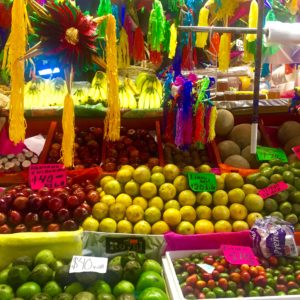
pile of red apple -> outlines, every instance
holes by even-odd
[[[157,143],[155,139],[150,133],[150,132],[144,129],[129,129],[121,128],[121,137],[119,141],[115,142],[108,142],[106,146],[106,158],[102,166],[105,171],[112,172],[117,170],[123,165],[130,165],[135,168],[141,165],[147,165],[151,168],[159,164],[158,153],[158,148]]]
[[[35,191],[25,185],[18,185],[7,190],[0,198],[0,233],[26,232],[29,231],[33,232],[54,231],[70,231],[77,230],[80,224],[85,218],[91,214],[92,206],[99,201],[99,194],[96,190],[96,186],[91,181],[87,180],[80,184],[72,184],[72,180],[68,179],[68,186],[59,188],[51,189],[44,187],[37,191]]]
[[[102,128],[91,127],[85,131],[81,131],[77,128],[75,128],[76,137],[75,135],[74,168],[79,169],[92,167],[99,166],[101,161],[101,150],[102,132],[103,134]],[[63,134],[60,132],[56,132],[48,156],[47,163],[58,163],[61,157],[61,148],[62,138]]]

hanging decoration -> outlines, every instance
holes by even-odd
[[[150,61],[155,64],[157,64],[161,63],[162,59],[161,54],[162,48],[162,44],[164,40],[165,36],[165,22],[166,22],[164,13],[162,5],[160,1],[158,0],[154,0],[149,18],[148,33],[147,37],[149,46],[150,56]]]
[[[97,12],[97,15],[100,17],[105,16],[112,13],[112,9],[111,2],[110,0],[100,0]],[[105,33],[107,22],[106,20],[102,22],[98,27],[99,32],[99,36],[103,38],[105,37]]]
[[[173,59],[175,55],[177,44],[177,29],[175,24],[173,23],[170,28],[170,36],[169,49],[169,53],[168,57],[169,59]]]
[[[142,61],[145,60],[145,51],[144,40],[144,36],[141,28],[139,27],[137,27],[135,31],[134,37],[133,50],[133,57],[136,62]]]
[[[26,122],[24,115],[24,61],[19,58],[24,56],[26,52],[27,36],[27,17],[26,6],[24,0],[14,0],[12,8],[12,17],[11,32],[4,50],[3,65],[2,67],[9,70],[11,78],[11,94],[9,108],[9,139],[16,144],[25,140]]]
[[[208,26],[209,10],[205,6],[201,8],[199,13],[198,26]],[[195,46],[199,48],[204,48],[207,44],[208,34],[210,33],[206,32],[200,32],[196,34],[196,41]]]
[[[248,27],[251,28],[257,28],[258,20],[258,4],[256,0],[252,0],[251,3],[250,7],[249,16]],[[255,34],[247,34],[246,36],[246,40],[249,42],[254,42],[256,39],[257,35]]]
[[[120,37],[118,47],[118,68],[126,68],[130,66],[129,46],[128,41],[128,36],[124,27],[122,27],[120,33]]]
[[[223,33],[221,36],[220,41],[218,57],[219,63],[219,70],[223,72],[227,71],[229,67],[230,63],[230,59],[231,41],[231,34],[229,33]]]

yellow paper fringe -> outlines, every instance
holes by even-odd
[[[169,59],[173,59],[175,55],[177,46],[177,29],[175,24],[173,23],[170,28],[170,36],[169,49],[169,53],[168,57]]]
[[[251,28],[257,28],[258,22],[258,4],[256,0],[252,0],[251,3],[250,7],[249,16],[248,27]],[[255,34],[248,34],[246,35],[246,39],[248,42],[252,42],[256,40],[257,35]]]
[[[231,34],[229,33],[224,33],[221,35],[220,42],[218,55],[219,65],[219,70],[223,72],[227,71],[229,67],[230,63],[230,59],[231,41]]]
[[[253,53],[248,52],[247,49],[247,45],[246,34],[244,37],[244,52],[243,61],[246,63],[250,63],[254,62],[254,57]]]
[[[74,111],[74,105],[73,100],[70,94],[68,93],[65,97],[64,102],[64,106],[62,120],[63,136],[61,149],[62,153],[62,161],[64,165],[66,168],[73,167],[74,153],[75,130],[74,127],[75,118]]]
[[[108,20],[106,30],[106,54],[107,70],[106,68],[108,86],[107,90],[108,90],[107,96],[108,106],[107,113],[104,122],[104,137],[106,140],[115,141],[120,139],[120,107],[118,86],[118,71],[117,58],[116,35],[116,20],[112,14],[107,15]]]
[[[288,1],[287,0],[286,5],[289,11],[292,15],[296,15],[298,11],[298,5],[297,0],[290,0],[292,1]]]
[[[120,38],[118,48],[118,67],[121,68],[125,68],[129,67],[130,63],[129,51],[128,36],[123,26],[120,32]]]
[[[199,48],[204,48],[207,44],[208,34],[210,33],[206,32],[200,32],[196,34],[196,39],[195,46]],[[207,7],[202,7],[199,13],[198,26],[208,26],[209,9],[205,8]]]
[[[4,52],[5,56],[3,63],[3,66],[7,67],[10,72],[11,78],[11,93],[9,109],[9,139],[16,144],[25,140],[26,122],[24,115],[24,60],[19,60],[19,58],[24,56],[26,52],[27,33],[26,10],[26,5],[24,0],[14,0],[12,8],[12,25],[7,47]]]
[[[216,135],[215,131],[215,127],[217,116],[217,110],[216,106],[213,106],[211,110],[209,123],[209,127],[208,142],[210,142],[214,140]]]

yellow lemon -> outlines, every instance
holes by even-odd
[[[128,194],[123,193],[119,194],[116,198],[116,203],[120,203],[124,205],[126,208],[130,206],[132,203],[132,199]]]
[[[239,220],[235,221],[234,221],[232,225],[233,231],[236,232],[240,231],[249,230],[249,227],[247,222]]]
[[[195,232],[195,231],[194,227],[192,223],[187,221],[182,221],[177,225],[176,229],[176,233],[185,235],[194,234]]]
[[[133,200],[132,204],[141,206],[143,209],[144,210],[148,207],[148,203],[146,199],[142,197],[138,196],[139,197],[135,197]]]
[[[133,229],[133,225],[127,220],[122,220],[118,222],[117,227],[117,232],[120,233],[130,233],[128,234],[132,233]]]
[[[263,218],[263,217],[260,213],[254,212],[252,213],[250,213],[247,218],[247,222],[250,228],[253,226],[256,220],[256,219]]]
[[[110,176],[107,176],[103,177],[100,181],[100,185],[102,189],[103,189],[107,182],[108,183],[110,181],[115,179],[114,177]]]
[[[209,173],[211,172],[211,168],[210,166],[206,164],[201,164],[203,165],[200,165],[198,169],[200,173]]]
[[[99,227],[99,231],[102,232],[108,232],[112,233],[116,232],[117,228],[117,224],[115,220],[111,218],[105,218],[100,222]]]
[[[152,174],[157,173],[163,173],[163,167],[159,166],[154,166],[151,171]]]
[[[196,200],[196,196],[194,192],[190,190],[185,190],[181,192],[180,192],[178,196],[178,200],[179,202],[182,206],[189,205],[193,206],[195,204]]]
[[[150,234],[151,232],[151,226],[147,221],[143,220],[142,220],[138,222],[134,225],[133,232],[133,233],[138,234]]]
[[[212,212],[210,207],[203,205],[201,205],[197,207],[196,210],[197,217],[199,220],[203,219],[210,220],[212,215]]]
[[[170,209],[165,210],[163,214],[163,220],[170,226],[176,226],[180,223],[181,219],[181,215],[179,210],[172,208],[168,208]]]
[[[145,210],[144,218],[148,223],[153,224],[161,219],[161,211],[156,207],[150,207]]]
[[[144,215],[144,212],[140,205],[130,205],[126,210],[126,216],[127,220],[133,223],[135,223],[143,219]]]
[[[244,185],[244,181],[242,176],[238,173],[228,173],[225,178],[225,185],[228,191],[229,190],[236,188],[240,188]]]
[[[168,224],[164,221],[158,221],[152,225],[151,232],[153,234],[163,234],[170,231],[170,228]]]
[[[218,205],[213,208],[212,213],[214,220],[228,220],[230,217],[230,213],[229,208],[223,205]]]
[[[257,194],[257,190],[258,191],[256,187],[254,185],[250,184],[246,183],[248,184],[244,184],[242,188],[243,192],[244,190],[245,195],[252,194]]]
[[[140,193],[144,198],[149,199],[153,198],[157,193],[157,188],[155,184],[151,182],[145,182],[147,183],[143,183],[140,187]]]
[[[169,183],[163,183],[159,188],[159,196],[165,201],[167,201],[175,198],[177,192],[176,189],[173,184]]]
[[[188,184],[186,176],[182,175],[177,176],[174,180],[173,183],[173,184],[175,187],[178,193],[179,192],[180,192],[184,190],[188,189]]]
[[[205,205],[207,206],[211,205],[213,200],[212,199],[212,195],[208,192],[198,192],[196,198],[197,204],[201,205]]]
[[[119,221],[123,219],[124,219],[126,211],[126,207],[121,203],[113,203],[109,208],[109,217],[115,219],[113,220]]]
[[[99,225],[99,224],[98,220],[92,217],[88,217],[83,221],[82,226],[83,230],[88,231],[98,231]]]
[[[121,169],[128,169],[131,173],[131,175],[134,171],[135,170],[134,167],[133,167],[130,165],[123,165],[122,164]]]
[[[111,195],[104,195],[104,196],[100,198],[100,202],[107,204],[109,206],[115,203],[115,198]]]
[[[178,201],[176,200],[170,200],[166,202],[164,206],[164,208],[165,210],[169,208],[174,208],[179,210],[180,209],[180,205]]]
[[[214,228],[215,226],[215,232],[231,232],[232,230],[232,226],[228,221],[224,220],[220,220],[216,222]]]
[[[214,231],[214,226],[212,222],[208,220],[198,220],[195,225],[195,233],[198,234],[213,233]]]
[[[108,205],[102,202],[99,202],[95,204],[92,209],[92,215],[95,219],[100,220],[101,220],[107,216],[108,215],[108,211],[109,209]]]
[[[122,168],[124,169],[120,169],[117,173],[116,176],[116,180],[120,182],[121,183],[126,183],[131,180],[132,176],[132,172],[127,168]]]
[[[155,172],[157,173],[153,173],[151,176],[151,182],[155,184],[158,187],[162,185],[164,182],[165,184],[165,178],[163,174],[161,173]]]
[[[213,203],[215,206],[220,205],[227,205],[228,201],[228,197],[227,193],[223,190],[216,190],[218,191],[214,192],[213,197]]]
[[[159,197],[157,196],[149,200],[148,205],[148,207],[153,207],[153,206],[158,208],[158,209],[162,210],[164,206],[164,201]]]
[[[240,188],[236,188],[231,190],[228,192],[228,198],[230,203],[243,203],[243,202],[245,198],[245,192]]]
[[[182,219],[182,221],[186,221],[193,222],[195,221],[197,216],[196,213],[195,209],[191,206],[184,206],[180,208],[180,212]]]
[[[238,203],[232,203],[229,209],[230,211],[230,217],[235,220],[242,220],[246,218],[248,214],[247,208],[243,205]]]
[[[137,196],[139,193],[139,184],[137,183],[133,180],[132,180],[130,181],[129,181],[125,184],[124,189],[125,193],[133,197]]]
[[[216,190],[224,190],[225,184],[224,179],[225,177],[220,175],[216,175],[216,181],[217,185]]]

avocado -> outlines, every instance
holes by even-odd
[[[65,286],[75,281],[76,279],[74,273],[69,273],[69,265],[64,265],[58,269],[55,273],[55,280],[59,285],[64,286]]]
[[[123,275],[123,269],[121,265],[108,265],[107,271],[104,275],[104,280],[108,282],[112,288],[115,284],[117,284],[121,279],[122,281]]]
[[[123,279],[127,280],[135,284],[137,281],[142,271],[142,267],[140,263],[136,261],[128,261],[125,266],[124,268]]]
[[[17,258],[16,258],[14,262],[13,261],[13,266],[20,265],[25,265],[31,270],[33,266],[33,259],[31,257],[27,256],[21,256]]]
[[[9,285],[15,288],[19,287],[21,285],[27,281],[31,273],[29,269],[26,265],[16,265],[11,268],[8,273],[7,282]]]

